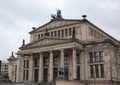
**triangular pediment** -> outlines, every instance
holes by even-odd
[[[33,42],[30,43],[22,47],[23,49],[26,48],[38,47],[43,46],[53,45],[67,42],[71,41],[71,39],[67,39],[53,38],[52,38],[47,37],[43,38],[37,41]]]
[[[39,31],[47,29],[45,28],[50,29],[64,26],[69,25],[80,22],[80,20],[71,20],[63,19],[61,20],[52,20],[49,22],[41,26],[30,32],[31,33],[32,33]]]

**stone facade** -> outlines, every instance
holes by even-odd
[[[18,52],[17,53],[17,58],[9,59],[10,63],[9,66],[9,70],[10,74],[9,74],[11,81],[22,82],[35,82],[39,83],[46,82],[51,82],[55,81],[58,76],[58,70],[59,68],[63,68],[65,73],[65,78],[68,80],[67,83],[71,82],[76,83],[76,85],[80,84],[82,85],[87,84],[92,85],[96,83],[96,85],[108,85],[111,83],[116,83],[120,84],[120,72],[118,68],[119,68],[120,52],[120,42],[109,35],[96,26],[86,19],[78,20],[66,19],[60,18],[56,18],[54,19],[53,19],[49,22],[37,28],[34,28],[30,33],[30,43],[26,44],[25,45],[25,41],[23,41],[23,45],[20,47]],[[15,78],[12,73],[15,73],[13,72],[14,70],[16,74]],[[12,69],[16,68],[16,70]]]

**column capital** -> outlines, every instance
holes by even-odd
[[[50,53],[53,53],[53,50],[49,50]]]
[[[61,48],[60,51],[64,51],[64,48]]]

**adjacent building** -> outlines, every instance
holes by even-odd
[[[32,31],[30,33],[29,31],[30,37],[30,42],[27,44],[25,44],[25,40],[23,40],[23,44],[19,49],[16,54],[17,54],[17,58],[16,58],[12,55],[13,56],[9,58],[9,78],[14,82],[34,82],[38,83],[45,82],[51,82],[55,81],[58,76],[58,70],[59,68],[63,68],[65,73],[65,78],[70,81],[79,82],[79,84],[84,85],[88,85],[86,84],[93,85],[110,85],[111,83],[115,83],[115,85],[120,84],[120,70],[119,66],[120,62],[120,42],[111,36],[95,25],[89,21],[87,20],[85,15],[83,15],[83,19],[64,19],[61,14],[61,10],[58,10],[56,15],[52,15],[52,19],[47,23],[37,28],[34,27]]]

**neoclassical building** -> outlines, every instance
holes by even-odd
[[[33,31],[29,32],[30,36],[30,42],[27,44],[25,44],[25,40],[23,40],[23,44],[16,53],[18,58],[10,57],[9,62],[9,77],[14,83],[14,81],[19,82],[34,82],[38,83],[47,82],[54,82],[58,76],[58,70],[59,68],[63,68],[65,73],[65,79],[70,82],[76,82],[80,84],[78,85],[110,85],[114,82],[114,85],[120,85],[120,70],[119,66],[120,62],[120,42],[111,36],[95,25],[89,21],[87,20],[85,15],[83,15],[83,19],[64,19],[61,14],[61,10],[58,10],[56,15],[52,15],[52,19],[47,23],[37,28],[33,27]]]

